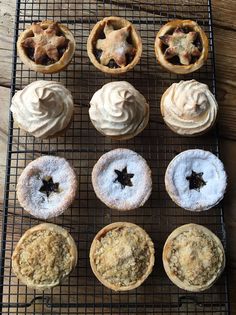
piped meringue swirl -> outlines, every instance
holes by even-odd
[[[52,137],[59,132],[66,128],[71,120],[74,108],[72,95],[69,90],[64,87],[60,82],[39,80],[27,85],[24,89],[17,92],[12,99],[11,109],[15,121],[19,126],[21,128],[37,138],[45,138]]]
[[[217,115],[218,105],[214,95],[210,91],[207,85],[194,80],[187,81],[180,81],[179,83],[175,83],[170,86],[163,95],[161,101],[161,111],[165,122],[175,132],[182,135],[196,135],[207,131],[214,123]]]
[[[93,124],[98,131],[103,134],[112,137],[119,139],[129,139],[135,136],[145,128],[149,119],[149,106],[143,95],[138,91],[129,83],[125,81],[120,81],[116,82],[111,82],[106,84],[94,94],[90,102],[89,116]]]

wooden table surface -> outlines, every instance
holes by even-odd
[[[236,214],[236,123],[236,17],[236,0],[212,0],[214,35],[216,66],[217,97],[220,108],[219,120],[218,124],[219,128],[220,138],[221,157],[224,162],[228,176],[228,189],[224,201],[224,208],[226,228],[227,229],[228,247],[227,259],[229,271],[229,276],[230,298],[232,314],[236,314]],[[14,26],[15,0],[2,0],[0,3],[0,96],[1,103],[0,108],[0,205],[1,212],[3,207],[3,197],[7,140],[8,126],[8,119],[12,57],[12,49]]]

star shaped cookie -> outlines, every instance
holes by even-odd
[[[67,39],[63,36],[59,36],[57,35],[59,31],[58,23],[54,22],[45,29],[42,28],[39,23],[33,23],[31,28],[34,35],[33,37],[27,37],[22,43],[23,48],[30,48],[34,49],[33,57],[36,64],[42,64],[46,57],[55,62],[59,60],[59,55],[58,48],[65,47],[67,43]]]
[[[166,35],[159,37],[162,42],[166,45],[169,46],[165,51],[164,55],[166,59],[169,59],[175,56],[179,56],[179,60],[182,65],[189,65],[191,62],[192,56],[195,57],[199,57],[201,54],[199,48],[194,45],[194,41],[195,41],[198,35],[198,33],[193,31],[186,33],[180,28],[176,28],[173,33],[172,35]]]
[[[107,65],[112,58],[119,67],[125,67],[127,64],[126,55],[134,56],[136,52],[135,48],[127,42],[127,38],[129,37],[130,33],[130,26],[124,27],[118,30],[114,30],[113,26],[107,22],[104,28],[105,39],[98,39],[95,49],[102,50],[102,53],[100,59],[100,63],[103,65]]]

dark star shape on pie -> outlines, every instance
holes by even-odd
[[[130,33],[130,26],[124,27],[115,31],[113,27],[108,21],[104,28],[105,39],[98,39],[96,45],[96,49],[101,50],[102,52],[100,58],[100,63],[106,66],[112,60],[114,60],[116,64],[120,67],[125,67],[127,64],[127,55],[134,56],[136,52],[136,50],[132,45],[127,42],[127,38],[129,37]]]
[[[203,179],[203,172],[198,173],[192,170],[192,171],[191,175],[186,177],[186,178],[189,182],[189,188],[190,190],[194,189],[195,190],[200,191],[201,188],[206,185],[206,183]]]
[[[128,173],[127,171],[127,167],[125,167],[122,171],[116,170],[114,170],[117,175],[117,177],[114,182],[118,182],[117,181],[121,184],[122,189],[126,188],[124,187],[127,186],[131,186],[129,187],[133,186],[131,179],[132,177],[133,179],[134,174]]]
[[[201,51],[199,49],[193,42],[197,39],[198,33],[194,31],[189,31],[191,32],[185,33],[182,28],[177,27],[174,31],[172,35],[169,35],[169,34],[159,37],[163,44],[170,46],[165,50],[164,55],[166,59],[170,59],[175,56],[179,56],[179,60],[182,65],[188,65],[191,63],[192,57],[198,57],[201,55]]]
[[[59,60],[59,53],[58,49],[66,47],[67,43],[67,39],[63,36],[58,36],[59,31],[58,23],[54,22],[47,27],[49,28],[44,29],[37,23],[33,23],[31,28],[34,36],[26,38],[22,43],[23,48],[34,49],[33,58],[36,64],[43,64],[46,57],[55,62]]]
[[[42,179],[43,184],[40,189],[40,193],[41,192],[47,195],[48,198],[52,192],[59,192],[59,183],[54,183],[52,177],[49,177],[47,178]]]

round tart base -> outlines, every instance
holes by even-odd
[[[102,155],[95,165],[92,171],[92,182],[94,190],[98,198],[110,208],[122,211],[131,210],[143,206],[150,196],[152,189],[151,171],[144,158],[132,150],[119,148],[112,150]]]
[[[117,291],[125,291],[132,290],[140,286],[147,278],[152,271],[154,265],[155,259],[154,255],[155,251],[153,242],[146,232],[140,227],[132,223],[122,222],[117,222],[108,225],[98,232],[93,241],[91,245],[90,252],[90,263],[92,270],[94,274],[101,283],[108,288]],[[145,272],[134,283],[125,285],[121,285],[121,283],[124,279],[119,283],[113,283],[105,278],[98,272],[97,263],[100,258],[96,258],[97,254],[97,248],[99,245],[102,238],[104,238],[108,233],[110,238],[113,236],[112,231],[115,231],[116,235],[122,230],[126,232],[127,238],[127,244],[125,240],[119,244],[119,238],[117,244],[110,249],[109,249],[107,261],[106,259],[105,260],[109,266],[107,268],[118,268],[117,272],[115,276],[119,273],[123,274],[122,273],[118,265],[129,261],[127,260],[133,261],[133,257],[138,253],[133,249],[130,244],[133,240],[128,239],[133,233],[137,233],[136,237],[140,237],[139,241],[142,240],[148,250],[148,255],[149,255]],[[130,266],[129,270],[131,270],[134,265],[139,261],[139,257],[136,257],[135,261]],[[142,251],[142,255],[145,256],[146,252],[144,254]],[[128,272],[125,269],[124,272]]]
[[[121,74],[126,72],[130,70],[139,62],[142,52],[142,42],[140,37],[133,24],[125,19],[119,17],[111,16],[105,18],[97,23],[93,28],[88,38],[87,43],[87,52],[90,60],[96,68],[105,73],[110,74]],[[136,49],[136,53],[132,61],[124,67],[116,68],[110,68],[107,66],[101,64],[97,59],[94,53],[98,39],[100,39],[103,32],[105,26],[107,22],[114,26],[114,29],[120,29],[124,27],[130,27],[130,34],[132,42],[133,47]]]
[[[161,66],[162,66],[169,71],[178,74],[185,74],[193,72],[199,69],[204,63],[207,59],[208,55],[208,49],[209,45],[207,36],[200,26],[195,22],[191,20],[172,20],[161,27],[159,31],[156,36],[155,43],[155,51],[156,57]],[[165,57],[163,51],[163,45],[164,45],[160,39],[160,37],[171,33],[171,31],[177,28],[184,28],[187,27],[196,32],[199,33],[200,38],[202,45],[202,49],[200,57],[194,63],[187,65],[180,65],[169,62]]]
[[[182,136],[191,137],[203,135],[209,131],[215,124],[217,118],[218,106],[217,102],[214,96],[206,85],[195,80],[191,80],[187,81],[181,81],[177,83],[173,83],[162,95],[160,108],[162,116],[167,126],[174,132]],[[208,103],[208,110],[197,115],[197,111],[207,99]],[[186,117],[186,108],[194,110],[195,105],[195,116],[190,117]],[[200,103],[201,99],[203,103]]]
[[[29,163],[19,177],[17,185],[17,196],[20,204],[27,212],[36,217],[42,219],[46,219],[56,217],[62,214],[72,203],[75,199],[78,185],[76,173],[67,160],[61,157],[49,156],[43,156]]]
[[[77,247],[71,235],[63,228],[53,224],[45,223],[36,226],[26,231],[17,244],[12,256],[12,267],[15,274],[19,280],[30,288],[40,290],[44,290],[52,288],[60,284],[69,274],[75,267],[77,263]]]
[[[207,210],[215,206],[223,199],[227,184],[227,177],[224,168],[223,163],[211,152],[198,149],[193,149],[184,151],[177,155],[169,164],[166,170],[165,177],[165,187],[170,197],[178,206],[191,211],[200,211]]]
[[[31,25],[26,28],[26,30],[21,33],[18,39],[17,44],[17,48],[18,54],[21,60],[29,69],[42,73],[47,74],[56,73],[62,70],[67,67],[71,60],[74,54],[76,45],[75,40],[73,35],[70,31],[66,26],[62,24],[57,24],[60,30],[63,35],[68,41],[68,45],[65,51],[59,60],[50,65],[36,64],[33,60],[29,58],[25,50],[22,46],[22,42],[33,35]],[[47,29],[49,25],[53,24],[54,22],[50,20],[46,20],[39,23],[43,29]]]
[[[164,268],[170,280],[180,288],[192,292],[200,292],[210,288],[219,277],[224,269],[225,265],[225,258],[224,249],[219,239],[215,234],[205,227],[203,226],[191,223],[178,227],[170,234],[165,243],[163,250],[163,262]],[[215,274],[207,281],[202,280],[201,278],[206,274],[212,270],[207,270],[207,266],[211,265],[212,261],[218,254],[219,259]],[[211,248],[201,247],[201,242],[211,247]],[[195,281],[202,281],[203,283],[197,285],[193,283]],[[172,255],[175,254],[176,258],[172,260]],[[178,265],[179,263],[182,270],[178,270]],[[175,251],[172,251],[175,243],[176,247]],[[191,280],[187,278],[190,273],[191,277]],[[170,260],[172,265],[174,266],[170,266]],[[184,280],[180,280],[182,276]],[[177,275],[179,271],[180,276]],[[191,240],[193,238],[193,243]],[[184,239],[185,232],[186,234]]]
[[[128,82],[124,81],[117,81],[113,82],[110,82],[102,86],[102,88],[96,91],[91,99],[90,104],[89,113],[90,119],[94,127],[102,134],[115,140],[127,140],[136,136],[144,130],[149,121],[149,105],[143,95]]]

